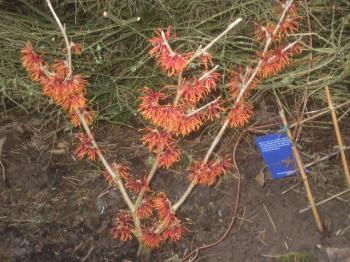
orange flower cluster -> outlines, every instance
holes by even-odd
[[[74,153],[77,157],[79,159],[83,159],[85,156],[92,161],[94,161],[96,158],[98,150],[93,146],[89,137],[85,134],[81,132],[78,135],[79,144],[78,144]]]
[[[301,50],[299,45],[295,44],[293,47],[289,48],[287,46],[278,47],[274,49],[267,51],[263,57],[261,54],[257,54],[259,55],[263,62],[261,67],[258,73],[258,76],[262,78],[266,78],[268,77],[276,74],[283,70],[290,62],[290,58],[296,54],[300,54]],[[284,49],[288,48],[287,50]]]
[[[229,116],[229,123],[231,127],[236,127],[234,128],[242,127],[249,122],[250,119],[253,115],[253,108],[251,104],[244,102],[241,101],[230,111]]]
[[[152,45],[152,49],[150,49],[149,54],[153,57],[159,57],[163,55],[161,54],[168,52],[168,47],[162,36],[162,29],[158,28],[155,32],[155,36],[152,38],[148,40],[151,44]],[[173,27],[169,26],[164,34],[166,42],[176,38],[176,33],[172,32],[172,28]]]
[[[256,38],[260,43],[265,43],[266,39],[270,37],[272,38],[274,48],[269,50],[264,53],[257,53],[257,55],[260,59],[261,65],[256,75],[247,87],[248,80],[252,77],[253,70],[250,67],[245,69],[241,66],[236,70],[231,73],[230,84],[230,93],[231,97],[235,102],[235,106],[229,113],[229,123],[231,127],[242,127],[248,123],[253,114],[253,107],[245,101],[251,94],[251,90],[255,90],[260,81],[282,71],[290,62],[291,57],[301,52],[299,45],[295,43],[287,45],[280,44],[290,33],[294,33],[298,28],[300,19],[297,13],[296,7],[293,3],[289,8],[285,17],[281,23],[279,29],[276,30],[277,25],[269,21],[266,26],[258,26],[256,30]],[[281,14],[285,7],[281,2],[277,12]],[[240,102],[236,101],[243,88],[245,88],[243,95],[240,99]],[[279,47],[275,45],[279,43]]]
[[[145,119],[149,120],[156,126],[161,127],[165,130],[175,135],[186,135],[194,131],[198,130],[203,123],[203,119],[202,119],[200,114],[196,114],[191,116],[186,116],[185,108],[181,105],[177,106],[173,105],[160,105],[159,103],[161,99],[167,97],[159,92],[153,92],[150,88],[146,87],[143,92],[143,96],[140,97],[141,103],[139,106],[139,110]]]
[[[46,64],[42,56],[36,53],[31,43],[27,42],[26,47],[21,50],[22,60],[22,65],[27,71],[31,77],[34,82],[41,82],[42,79],[46,77],[43,71],[43,69],[46,65]]]
[[[297,13],[297,8],[295,4],[292,4],[289,8],[285,17],[281,23],[279,28],[276,32],[277,25],[271,22],[268,22],[267,26],[263,27],[259,26],[256,31],[256,37],[259,42],[265,43],[267,37],[271,37],[276,47],[266,52],[263,56],[261,53],[257,53],[258,57],[262,60],[262,65],[258,73],[258,75],[261,79],[269,77],[278,73],[284,69],[289,63],[290,59],[293,55],[300,54],[301,50],[299,45],[295,44],[291,46],[279,44],[280,42],[285,41],[289,34],[294,33],[298,30],[300,18]],[[286,5],[279,1],[279,5],[276,12],[281,15]]]
[[[213,67],[212,56],[210,53],[206,52],[204,52],[200,58],[200,61],[203,65],[205,70],[208,70],[209,64],[212,68]]]
[[[114,227],[112,228],[111,232],[113,239],[118,239],[122,241],[127,241],[132,239],[132,230],[133,232],[132,219],[130,213],[124,210],[120,210],[116,216],[115,219],[114,223]]]
[[[85,121],[90,126],[93,121],[95,114],[95,112],[94,111],[90,111],[84,110],[85,111],[80,111],[80,114],[84,117]],[[81,127],[81,122],[77,113],[75,112],[71,112],[70,115],[71,122],[74,127]]]
[[[64,61],[61,60],[49,65],[44,61],[43,56],[36,53],[31,43],[27,43],[25,47],[21,50],[22,60],[22,66],[27,70],[33,81],[42,84],[43,88],[43,93],[60,106],[71,116],[72,124],[75,126],[79,126],[80,122],[75,112],[83,113],[86,121],[89,125],[92,121],[93,117],[93,112],[89,112],[86,110],[87,102],[85,96],[87,82],[82,75],[78,74],[73,75],[69,75],[69,69]]]
[[[213,121],[215,119],[219,119],[221,115],[221,112],[224,111],[224,108],[222,108],[219,102],[220,101],[215,101],[209,105],[207,109],[206,114],[204,114],[205,118],[210,121]]]
[[[114,172],[115,172],[122,178],[126,180],[128,180],[130,176],[129,169],[129,167],[125,164],[115,164],[117,163],[113,161],[111,165],[112,168]],[[112,176],[106,171],[105,171],[100,174],[105,178],[105,179],[108,184],[112,186],[116,186],[116,184]]]
[[[191,182],[196,184],[210,186],[214,184],[217,178],[221,176],[221,175],[225,175],[228,169],[232,167],[231,161],[227,158],[227,159],[212,161],[207,162],[209,163],[197,162],[193,163],[188,169],[189,174],[188,178]]]
[[[145,145],[146,145],[150,152],[160,153],[160,152],[164,150],[164,148],[171,147],[174,145],[174,141],[170,133],[156,129],[151,129],[150,128],[146,129],[147,133],[142,137],[143,143]]]
[[[178,53],[173,51],[174,52],[169,52],[163,53],[163,55],[159,57],[157,63],[163,70],[163,71],[167,72],[168,76],[178,75],[178,74],[184,70],[188,63],[188,59],[190,58],[192,54],[191,53],[179,54]]]
[[[181,224],[174,224],[174,225],[168,228],[161,233],[156,233],[149,228],[144,229],[142,232],[142,241],[145,246],[151,249],[158,248],[161,244],[167,240],[174,242],[181,240],[186,230]]]
[[[162,235],[158,233],[156,233],[147,228],[142,231],[142,241],[145,246],[150,249],[159,248],[160,244],[162,243],[163,239]]]
[[[181,224],[181,221],[177,218],[172,210],[170,202],[166,196],[165,193],[161,192],[154,197],[153,202],[153,207],[156,211],[157,215],[156,223],[153,228],[163,228],[158,232],[150,227],[144,228],[143,232],[142,241],[145,246],[149,248],[158,248],[163,241],[169,240],[173,242],[177,241],[181,239],[186,230]]]
[[[163,232],[163,239],[169,239],[173,242],[179,241],[182,237],[186,230],[181,224],[177,223],[179,224],[175,224],[170,227]]]
[[[188,60],[192,55],[192,53],[179,54],[178,52],[173,51],[169,45],[168,41],[172,39],[176,38],[176,35],[171,33],[172,27],[171,29],[170,25],[165,33],[160,29],[156,30],[154,38],[149,39],[149,41],[153,47],[149,52],[150,55],[156,58],[158,64],[162,70],[166,72],[170,76],[177,75],[181,72],[186,68],[188,64]]]
[[[289,8],[286,15],[285,19],[281,22],[280,27],[275,35],[274,33],[277,25],[269,21],[266,26],[261,26],[257,25],[256,27],[255,36],[258,42],[263,44],[267,37],[271,37],[273,42],[279,42],[289,36],[289,34],[294,33],[299,29],[300,17],[297,13],[297,8],[295,4],[292,4]],[[279,6],[277,8],[276,12],[281,15],[285,7],[283,3],[279,2]]]
[[[169,168],[173,164],[179,161],[181,153],[179,149],[175,147],[175,143],[170,133],[164,131],[160,131],[157,129],[146,129],[147,133],[142,137],[143,144],[146,145],[150,152],[153,152],[161,155],[160,158],[160,167],[164,167]]]
[[[180,160],[181,154],[181,150],[175,147],[166,147],[161,155],[160,159],[160,163],[159,166],[162,167],[168,168]]]
[[[296,4],[292,4],[289,8],[287,12],[287,14],[285,18],[280,25],[279,34],[282,39],[287,37],[289,34],[294,33],[299,30],[300,18],[301,18],[298,14],[298,12]],[[285,7],[283,3],[280,3],[278,13],[282,15],[283,10]]]
[[[131,192],[136,194],[140,192],[141,190],[141,189],[145,188],[147,190],[145,191],[150,191],[149,186],[146,180],[146,178],[136,179],[138,178],[130,178],[125,184],[125,188],[129,190]]]
[[[140,219],[146,219],[151,217],[153,213],[153,202],[151,198],[144,198],[139,208],[137,209],[136,214]]]
[[[216,89],[216,84],[220,76],[220,74],[215,72],[205,72],[202,78],[196,79],[187,80],[183,81],[181,88],[182,96],[184,103],[190,105],[194,105],[205,97],[211,92]]]
[[[161,223],[166,227],[173,223],[177,219],[173,211],[172,212],[171,204],[165,193],[161,192],[154,198],[154,206],[157,212],[158,217]]]
[[[79,43],[76,43],[72,42],[71,45],[72,52],[76,55],[81,55],[83,50],[83,46]]]
[[[130,172],[129,168],[126,164],[122,163],[118,164],[114,162],[113,162],[111,166],[114,171],[119,174],[120,177],[126,180],[128,180],[130,176]]]

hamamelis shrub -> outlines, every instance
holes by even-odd
[[[105,169],[103,175],[107,183],[119,190],[128,208],[116,212],[111,233],[113,239],[128,241],[136,237],[139,244],[138,257],[140,262],[148,260],[151,250],[158,248],[165,242],[175,242],[182,239],[187,230],[181,218],[177,217],[176,212],[196,186],[213,186],[219,178],[231,171],[232,164],[229,158],[224,156],[211,156],[227,128],[243,128],[253,116],[253,107],[248,98],[263,80],[282,71],[289,63],[292,56],[301,52],[297,42],[289,42],[289,34],[298,30],[300,18],[297,13],[297,7],[292,0],[276,3],[276,12],[279,18],[276,22],[270,22],[266,25],[256,25],[256,39],[262,46],[249,66],[238,65],[230,74],[228,92],[219,92],[218,83],[223,78],[209,51],[210,47],[222,37],[240,23],[241,19],[237,19],[205,47],[200,46],[196,51],[182,52],[174,46],[176,35],[170,26],[164,31],[158,28],[149,40],[150,46],[149,55],[155,59],[157,67],[169,77],[169,82],[162,87],[142,87],[138,111],[150,125],[142,131],[142,142],[153,157],[153,163],[148,173],[136,175],[130,166],[123,163],[108,163],[95,140],[90,128],[94,114],[89,108],[86,97],[87,82],[82,74],[73,73],[71,54],[81,52],[81,46],[69,41],[65,30],[51,5],[50,1],[46,0],[51,11],[63,35],[66,45],[66,58],[49,63],[29,43],[22,49],[22,64],[33,80],[41,85],[44,93],[69,116],[74,127],[84,129],[76,135],[78,141],[75,154],[79,159],[87,158],[93,161],[100,160]],[[188,164],[186,178],[189,184],[178,200],[172,202],[166,192],[159,192],[151,186],[151,182],[159,169],[167,169],[174,166],[181,159],[182,151],[178,144],[179,139],[197,131],[207,123],[214,120],[222,123],[205,156]],[[218,92],[227,95],[218,96]]]

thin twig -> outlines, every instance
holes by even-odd
[[[171,55],[175,55],[175,53],[170,46],[166,38],[165,34],[163,30],[161,30],[161,33],[162,39],[169,52]]]
[[[221,97],[220,96],[218,97],[214,100],[199,108],[190,112],[187,115],[186,113],[186,117],[189,117],[196,114],[201,111],[207,108],[214,103],[218,101]]]
[[[303,213],[313,208],[314,207],[318,206],[327,202],[340,196],[341,195],[346,194],[344,193],[350,192],[350,189],[347,189],[343,191],[334,195],[333,196],[323,200],[317,203],[312,206],[309,206],[303,209],[299,210],[299,213]]]
[[[343,150],[349,150],[350,148],[350,146],[345,146],[347,147],[343,147],[343,149],[340,149],[335,152],[329,154],[322,157],[318,158],[315,160],[311,162],[304,165],[305,168],[307,168],[317,164],[330,158],[337,155]],[[293,170],[295,171],[290,171],[288,174],[290,175],[298,172],[298,170]]]
[[[51,12],[55,19],[57,24],[60,29],[65,41],[67,49],[67,59],[68,67],[69,73],[68,71],[67,78],[69,78],[72,74],[72,62],[71,49],[71,45],[66,32],[65,27],[66,26],[63,26],[52,5],[50,0],[46,0],[46,1]]]
[[[297,183],[295,184],[289,188],[285,190],[280,194],[283,195],[290,191],[297,186],[298,186],[299,183]]]
[[[210,70],[201,76],[198,80],[201,81],[205,79],[209,76],[215,71],[219,68],[219,65],[214,66],[211,70]]]
[[[310,33],[309,40],[309,46],[312,50],[313,48],[313,39],[311,33],[312,33],[312,29],[310,17],[309,13],[310,11],[309,9],[307,0],[304,0],[305,7],[307,19],[308,29],[309,35]],[[312,52],[310,52],[308,62],[308,68],[307,83],[309,83],[310,77],[310,73],[313,59],[313,55]]]
[[[142,17],[134,17],[126,20],[118,18],[109,12],[105,11],[103,13],[103,16],[109,19],[115,23],[116,24],[122,27],[125,27],[133,23],[140,22],[141,18]]]
[[[87,254],[84,258],[82,258],[81,262],[83,262],[87,260],[94,248],[95,247],[91,247]]]
[[[3,146],[4,145],[6,140],[6,135],[4,138],[3,136],[0,140],[0,165],[2,169],[3,181],[5,184],[7,180],[4,164],[3,166],[3,164],[1,158]]]
[[[272,219],[272,218],[265,205],[264,203],[263,206],[265,210],[272,225],[275,232],[276,233],[277,233],[277,229],[275,224]]]
[[[233,22],[220,34],[214,39],[206,46],[203,48],[200,46],[190,59],[189,58],[188,64],[189,64],[198,57],[205,53],[208,49],[209,49],[219,40],[224,36],[237,25],[242,21],[242,18],[238,18]]]
[[[324,111],[318,113],[314,115],[304,119],[300,121],[295,122],[289,125],[289,128],[292,128],[298,125],[300,125],[304,123],[319,117],[328,113],[330,110],[329,108],[325,108]],[[336,106],[334,106],[334,109],[337,109],[349,104],[350,104],[350,100],[345,102],[344,102]]]

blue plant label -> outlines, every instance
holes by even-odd
[[[273,179],[277,179],[286,177],[290,176],[294,173],[295,167],[294,163],[295,163],[292,151],[292,145],[287,135],[282,133],[274,133],[268,135],[256,137],[255,140],[257,146],[270,172]]]

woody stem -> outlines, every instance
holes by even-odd
[[[106,160],[93,136],[89,127],[85,120],[84,116],[79,112],[77,110],[75,113],[77,114],[82,125],[91,142],[91,143],[96,150],[99,158],[102,163],[107,171],[113,178],[115,182],[116,182],[124,200],[132,213],[134,212],[135,208],[128,194],[125,189],[119,174],[113,170]]]
[[[126,191],[120,177],[118,173],[114,171],[110,166],[99,148],[99,147],[93,136],[89,127],[85,120],[84,116],[77,110],[75,112],[79,118],[80,121],[94,148],[96,149],[98,157],[106,169],[108,173],[112,176],[114,180],[117,184],[124,199],[127,205],[131,212],[135,211],[134,210],[134,206],[131,201],[131,200]],[[71,51],[71,45],[70,45],[66,31],[55,11],[52,6],[50,0],[46,0],[50,10],[56,21],[60,29],[65,41],[67,49],[68,54],[67,55],[69,74],[70,75],[72,74]]]
[[[189,58],[188,64],[189,64],[195,59],[203,54],[209,49],[228,32],[231,30],[242,21],[242,18],[238,18],[233,22],[221,33],[215,38],[206,46],[203,48],[200,46],[190,59]]]
[[[50,0],[46,0],[46,1],[51,12],[64,38],[67,49],[67,57],[68,69],[69,71],[67,77],[68,79],[72,74],[72,62],[71,49],[71,45],[68,38],[65,28],[65,26],[63,26],[52,5]]]
[[[174,103],[175,106],[178,105],[180,99],[182,95],[181,84],[182,86],[182,77],[183,71],[181,71],[178,76],[178,78],[177,91],[176,96],[173,103]]]
[[[220,141],[227,128],[229,124],[229,117],[227,117],[223,124],[218,133],[211,144],[207,152],[203,161],[205,164],[209,160],[213,152],[217,145]],[[242,98],[244,94],[254,79],[260,68],[263,62],[260,58],[259,61],[252,73],[247,81],[243,83],[242,87],[239,94],[235,100],[233,107],[235,108]],[[293,0],[289,0],[285,5],[285,8],[273,33],[268,36],[263,51],[262,56],[264,56],[268,50],[272,42],[272,36],[277,33],[286,15],[289,8],[293,2]],[[185,201],[188,197],[196,185],[194,182],[191,182],[184,193],[181,197],[172,207],[174,211],[178,209]]]
[[[93,136],[88,124],[85,119],[83,114],[77,110],[75,111],[85,131],[91,142],[92,146],[96,149],[97,155],[106,170],[111,176],[117,185],[125,202],[127,205],[134,219],[135,225],[140,224],[139,219],[135,214],[135,207],[132,202],[128,194],[125,189],[124,185],[118,172],[113,170],[107,161],[99,148],[99,147]],[[67,57],[68,69],[69,71],[67,77],[68,79],[72,74],[72,66],[71,49],[71,45],[68,38],[65,28],[62,24],[54,9],[53,8],[50,0],[46,0],[49,8],[62,34],[66,44],[67,50]],[[141,227],[136,227],[136,233],[141,235]]]
[[[148,186],[154,176],[159,166],[160,160],[161,155],[163,150],[159,150],[161,151],[157,154],[157,156],[149,173],[146,179],[146,182]],[[143,198],[144,195],[147,189],[146,187],[143,187],[140,191],[136,200],[135,205],[134,203],[135,209],[136,212],[138,207],[139,208],[142,202]]]
[[[197,109],[190,112],[185,116],[188,117],[189,117],[196,114],[201,111],[207,108],[214,103],[218,101],[221,97],[220,96],[218,97],[214,100]]]
[[[201,44],[197,49],[195,53],[191,56],[187,63],[187,66],[194,60],[202,55],[218,41],[237,25],[242,21],[242,18],[238,18],[233,22],[221,33],[215,38],[206,46],[202,48]],[[177,105],[181,97],[182,93],[180,89],[182,77],[182,72],[180,72],[178,80],[178,87],[176,96],[174,100],[174,105]],[[169,45],[165,38],[164,33],[162,30],[162,36],[164,41],[168,48]],[[209,72],[212,72],[214,71],[218,68],[216,67]],[[172,49],[169,46],[170,50]]]

